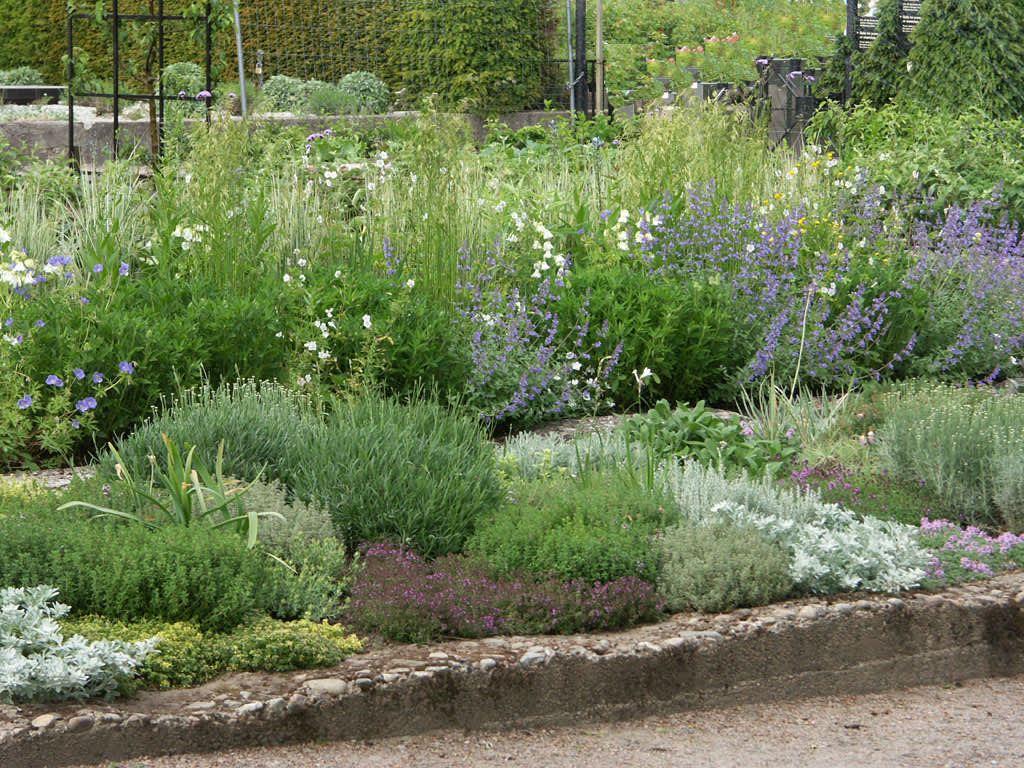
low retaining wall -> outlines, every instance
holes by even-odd
[[[373,739],[445,728],[529,727],[642,716],[655,713],[825,695],[853,694],[1024,673],[1024,574],[1016,573],[940,593],[839,600],[805,600],[722,615],[680,614],[661,624],[599,635],[492,638],[418,646],[399,646],[351,657],[332,670],[277,675],[235,674],[187,691],[147,692],[132,700],[43,707],[0,707],[0,764],[6,768],[32,768],[129,759],[140,756],[322,740]]]
[[[66,121],[49,120],[31,121],[14,121],[0,122],[0,132],[13,147],[27,153],[33,153],[41,160],[66,160],[68,145],[68,125]],[[112,153],[113,122],[111,117],[106,116],[87,123],[79,121],[74,123],[75,144],[84,168],[101,168]],[[325,128],[346,123],[369,124],[406,118],[417,114],[412,112],[401,112],[384,115],[362,116],[260,116],[250,119],[251,125],[271,124],[277,126],[301,126],[309,132],[321,131]],[[150,141],[150,125],[148,120],[122,120],[118,121],[122,147],[137,145],[148,148]],[[515,130],[561,116],[568,117],[568,112],[531,111],[515,113],[499,116],[498,120]],[[467,114],[465,118],[476,139],[481,142],[486,136],[487,128],[484,119],[478,116]],[[185,124],[190,125],[196,121],[188,120]],[[242,118],[234,117],[237,122]]]

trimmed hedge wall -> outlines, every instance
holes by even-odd
[[[363,69],[382,77],[395,92],[405,87],[408,100],[415,101],[423,94],[436,93],[439,107],[459,106],[478,111],[498,112],[540,105],[545,89],[544,62],[553,57],[555,22],[551,0],[259,0],[243,0],[240,10],[247,66],[253,68],[256,48],[264,50],[264,77],[279,74],[337,82],[347,73]],[[38,68],[51,83],[65,82],[61,59],[66,52],[66,0],[0,0],[0,16],[12,32],[0,38],[0,70],[26,64]],[[75,22],[75,45],[87,54],[93,75],[111,77],[109,39],[97,24],[83,19]],[[185,25],[177,21],[167,27],[165,62],[202,61],[202,46],[192,43]],[[214,34],[214,68],[224,70],[226,78],[235,78],[234,47],[230,28]],[[150,13],[152,0],[120,0],[123,13]],[[166,0],[165,13],[181,13],[191,0]]]

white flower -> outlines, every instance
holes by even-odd
[[[638,384],[647,378],[653,375],[653,373],[650,368],[644,367],[643,371],[639,375],[634,368],[632,372]]]
[[[498,213],[502,213],[506,207],[506,201],[502,200],[496,205],[494,210]]]
[[[362,318],[363,328],[370,329],[372,325],[371,318],[369,314],[364,314]]]
[[[341,272],[340,270],[336,270],[334,274],[334,279],[339,279],[341,276]]]
[[[4,229],[0,227],[0,244],[9,242],[11,241],[11,237],[8,232]]]
[[[283,282],[287,283],[291,281],[292,278],[291,278],[290,274],[285,273],[283,277]]]
[[[411,289],[415,286],[415,281],[414,279],[410,279],[405,282],[405,287]]]
[[[629,219],[629,211],[623,208],[620,212],[617,223],[620,224],[624,224],[628,223]]]
[[[314,339],[314,341],[305,342],[304,346],[306,350],[313,352],[317,351],[318,347],[317,343]]]
[[[320,350],[317,357],[321,360],[326,360],[331,358],[330,353],[326,350]]]

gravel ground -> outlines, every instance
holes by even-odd
[[[845,768],[1017,768],[1024,765],[1024,676],[1004,679],[975,680],[956,687],[924,687],[884,694],[826,698],[653,717],[637,721],[563,728],[471,733],[444,732],[365,743],[331,743],[231,751],[205,755],[191,754],[102,764],[104,768],[331,768],[354,766],[361,768],[513,765],[552,768],[699,768]]]

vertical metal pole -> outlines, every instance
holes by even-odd
[[[162,156],[164,144],[165,97],[163,73],[164,73],[165,52],[164,45],[164,0],[158,0],[158,99],[157,154],[158,158]]]
[[[589,112],[587,81],[586,36],[586,0],[576,0],[575,17],[575,25],[576,31],[575,38],[576,70],[575,74],[576,84],[576,107],[585,113]]]
[[[846,0],[847,13],[846,32],[847,37],[851,40],[854,53],[859,50],[859,35],[858,24],[859,0]],[[844,103],[850,103],[852,96],[852,56],[845,61]]]
[[[243,121],[247,118],[247,101],[244,60],[240,19],[239,4],[239,0],[234,0],[234,19],[238,65],[241,105]]]
[[[68,117],[68,160],[73,163],[75,155],[74,148],[74,107],[73,84],[74,74],[73,51],[73,12],[69,8],[67,26],[67,54],[68,58],[67,73]]]
[[[572,0],[566,0],[567,53],[570,112],[575,114],[575,88],[574,65],[573,42],[572,5]]]
[[[595,32],[595,111],[602,113],[606,111],[605,97],[603,35],[603,19],[604,9],[603,0],[597,0],[596,7]]]
[[[113,16],[112,20],[113,38],[112,46],[113,58],[113,140],[114,160],[119,156],[119,141],[118,137],[119,129],[119,29],[120,20],[118,0],[113,0]]]
[[[211,59],[211,48],[212,44],[211,37],[211,5],[208,1],[206,5],[205,22],[205,89],[212,94]],[[211,120],[211,104],[212,98],[206,98],[206,122],[209,124]]]

